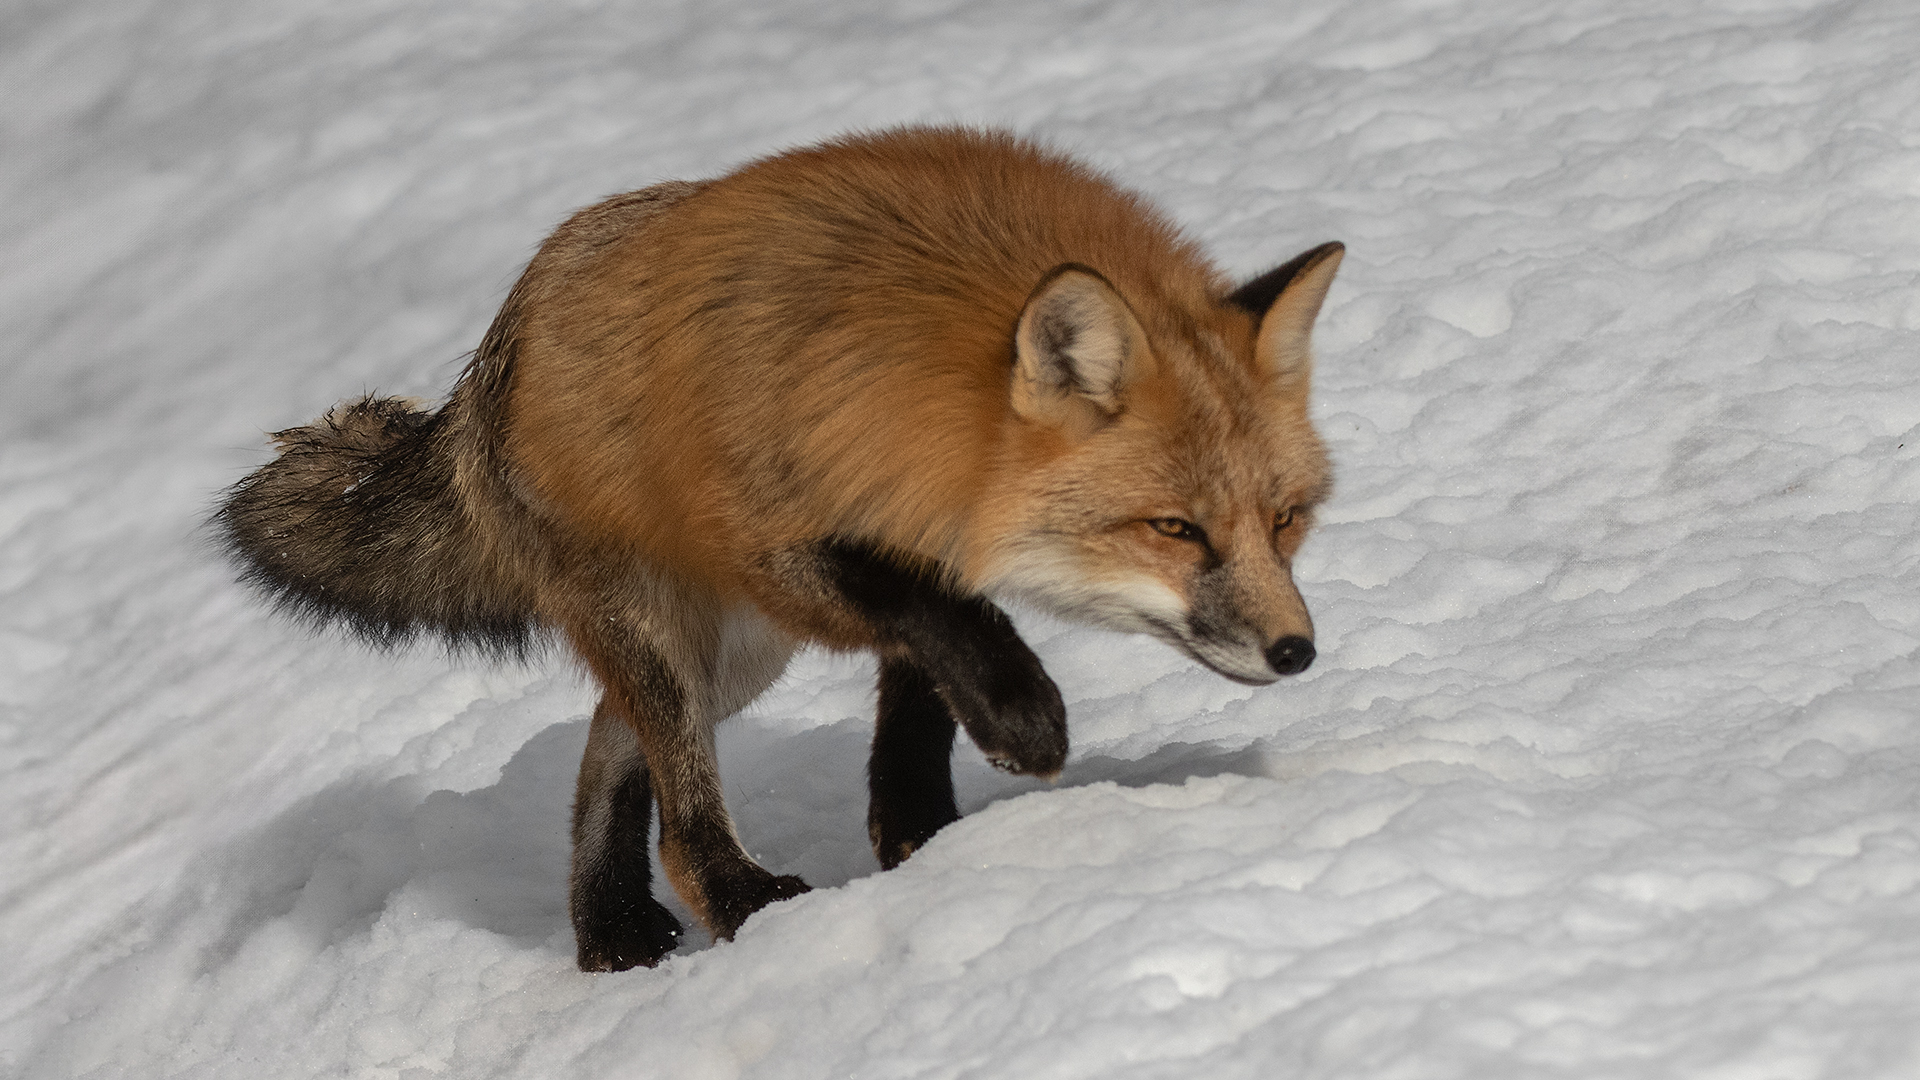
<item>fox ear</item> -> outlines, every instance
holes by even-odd
[[[1152,363],[1146,336],[1126,302],[1103,276],[1085,266],[1068,263],[1051,270],[1031,294],[1016,326],[1012,403],[1016,413],[1031,420],[1062,425],[1077,416],[1093,421],[1119,413],[1123,392]],[[1087,417],[1087,404],[1096,407],[1100,415]]]
[[[1258,368],[1284,386],[1304,383],[1311,375],[1311,330],[1344,254],[1344,245],[1333,241],[1311,249],[1247,283],[1227,299],[1252,314],[1258,322],[1255,356]]]

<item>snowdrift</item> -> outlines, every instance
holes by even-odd
[[[268,0],[74,1],[0,16],[0,364],[0,1073],[30,1077],[1894,1077],[1920,1074],[1920,72],[1920,17],[1895,4],[1570,2],[981,3],[317,5]],[[442,392],[535,243],[574,206],[850,129],[925,120],[1004,124],[1066,146],[1156,199],[1239,274],[1331,238],[1350,248],[1319,329],[1316,415],[1336,457],[1340,488],[1296,569],[1321,631],[1313,670],[1267,689],[1230,685],[1155,643],[1022,619],[1068,699],[1076,754],[1056,786],[1002,778],[965,747],[957,760],[966,817],[894,873],[878,874],[861,825],[871,666],[815,654],[722,735],[722,764],[748,849],[817,886],[717,946],[695,934],[659,969],[577,974],[564,907],[567,802],[591,704],[585,682],[556,662],[495,670],[418,650],[390,658],[274,620],[207,551],[199,524],[215,492],[264,459],[268,432],[362,392]]]

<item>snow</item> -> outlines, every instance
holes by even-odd
[[[64,0],[0,14],[0,357],[0,1073],[30,1077],[1539,1077],[1864,1078],[1920,1075],[1920,185],[1920,17],[1900,3],[1311,0],[1286,5],[980,2],[605,4]],[[590,977],[574,971],[564,895],[567,806],[591,696],[561,660],[495,670],[421,649],[387,657],[280,622],[232,582],[197,530],[215,492],[266,458],[264,437],[362,391],[441,393],[534,245],[573,206],[857,127],[952,119],[1004,124],[1068,147],[1160,201],[1236,273],[1251,274],[1327,238],[1349,247],[1319,330],[1316,414],[1339,466],[1339,490],[1296,568],[1320,630],[1315,667],[1267,689],[1229,684],[1155,643],[1020,617],[1067,698],[1076,753],[1057,785],[1001,777],[967,747],[956,758],[965,817],[895,872],[878,874],[862,828],[871,665],[815,654],[720,737],[728,794],[750,851],[817,886],[716,945],[695,933],[661,968]]]

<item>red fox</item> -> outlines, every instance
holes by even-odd
[[[1258,684],[1304,670],[1314,658],[1312,626],[1289,567],[1330,485],[1328,460],[1309,418],[1310,331],[1344,251],[1325,243],[1236,288],[1146,202],[1064,156],[1006,133],[921,127],[851,137],[759,160],[714,181],[664,183],[579,211],[548,238],[519,279],[443,408],[368,396],[275,437],[280,454],[227,492],[215,523],[246,577],[294,614],[392,645],[423,631],[494,654],[523,655],[547,634],[565,640],[601,686],[574,802],[570,911],[582,970],[654,965],[675,946],[682,927],[652,895],[646,843],[657,803],[661,864],[681,899],[721,939],[760,908],[808,887],[760,867],[742,849],[723,801],[711,730],[768,688],[802,644],[878,654],[878,705],[869,769],[871,844],[890,869],[957,817],[949,760],[957,724],[997,766],[1022,774],[1057,775],[1068,753],[1061,694],[994,600],[1019,599],[1069,619],[1157,636],[1229,679]]]

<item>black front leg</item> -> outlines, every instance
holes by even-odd
[[[899,658],[912,664],[990,762],[1011,772],[1052,777],[1064,766],[1068,747],[1064,705],[1058,689],[1002,611],[982,597],[959,595],[926,576],[904,567],[864,545],[835,541],[821,545],[820,560],[835,591],[874,631],[884,661]]]
[[[949,761],[957,724],[929,677],[904,657],[882,659],[878,687],[878,709],[869,767],[870,801],[868,827],[875,854],[885,870],[895,868],[943,827],[959,818]]]

